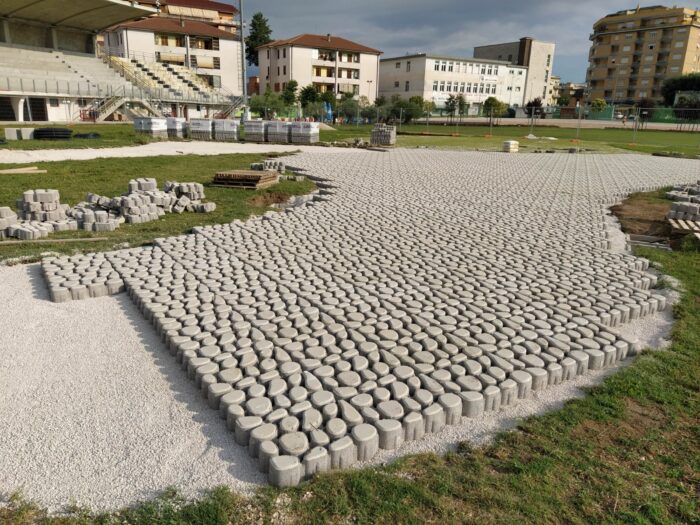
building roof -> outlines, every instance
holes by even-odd
[[[151,17],[145,19],[121,24],[116,27],[121,28],[125,28],[133,30],[179,34],[198,36],[207,36],[231,40],[238,40],[237,36],[229,32],[223,31],[207,23],[193,20],[164,17]]]
[[[500,60],[476,58],[472,57],[457,57],[445,55],[422,53],[415,53],[415,54],[393,57],[389,57],[380,59],[380,62],[386,62],[414,58],[424,58],[446,60],[458,62],[470,62],[482,64],[482,63],[508,66],[513,67],[527,68],[527,66],[521,66],[516,64],[512,64],[508,61]]]
[[[0,16],[10,18],[29,20],[52,26],[69,28],[95,32],[122,22],[145,16],[149,16],[156,13],[155,9],[126,0],[72,0],[68,3],[64,0],[36,0],[28,2],[27,0],[1,0],[0,5]]]
[[[382,51],[362,45],[341,37],[330,35],[301,34],[288,39],[280,40],[276,40],[260,46],[256,49],[273,47],[288,46],[308,47],[326,49],[340,51],[347,51],[371,54],[382,54]]]
[[[228,3],[209,0],[161,0],[160,2],[161,6],[166,5],[170,5],[182,7],[188,7],[198,9],[204,9],[233,14],[238,13],[238,9],[234,6]],[[156,5],[156,0],[140,0],[142,4]]]

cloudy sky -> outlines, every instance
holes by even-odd
[[[514,41],[525,35],[556,43],[554,72],[562,77],[562,81],[584,81],[589,43],[588,37],[596,20],[610,12],[637,7],[634,0],[495,0],[491,1],[447,0],[244,0],[244,17],[249,20],[254,12],[261,11],[269,19],[274,38],[286,38],[302,33],[335,34],[381,50],[387,57],[419,52],[439,53],[467,57],[472,56],[474,46],[500,42]]]

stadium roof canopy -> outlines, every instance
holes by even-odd
[[[36,22],[50,26],[70,28],[86,31],[95,32],[125,21],[154,14],[156,10],[150,7],[126,0],[1,0],[0,5],[0,17],[19,19]]]

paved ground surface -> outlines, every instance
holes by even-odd
[[[631,131],[634,127],[634,122],[628,121],[625,123],[618,119],[612,120],[592,120],[582,119],[580,122],[576,119],[544,119],[537,121],[535,130],[539,127],[546,127],[575,128],[579,126],[586,129],[593,129],[614,128],[627,129]],[[527,118],[502,118],[499,122],[499,126],[529,126],[531,121]],[[678,130],[678,124],[668,123],[650,122],[645,125],[645,129],[654,130]],[[472,124],[489,125],[489,119],[485,117],[476,117],[467,119],[466,124]],[[455,125],[449,118],[431,118],[430,125],[441,125],[444,123]],[[414,123],[421,124],[425,124],[425,119],[417,119]],[[538,135],[536,130],[533,134]]]
[[[326,153],[332,150],[347,151],[347,148],[323,148],[315,146],[269,144],[208,142],[204,141],[178,142],[170,142],[164,141],[138,146],[131,146],[114,148],[78,149],[14,150],[6,150],[0,151],[0,163],[28,163],[70,160],[87,160],[97,158],[128,157],[140,157],[185,154],[210,155],[242,153],[287,153],[297,151],[316,153]]]
[[[409,414],[418,414],[431,436],[398,449],[398,453],[424,450],[488,431],[491,414],[472,413],[473,419],[461,419],[464,407],[495,409],[495,399],[511,407],[501,413],[510,420],[576,393],[569,385],[586,377],[583,366],[611,368],[629,347],[613,323],[618,315],[640,316],[645,331],[652,335],[660,326],[650,313],[662,298],[650,296],[643,261],[606,249],[604,206],[624,192],[698,178],[693,161],[635,156],[518,155],[400,151],[389,153],[348,152],[335,155],[299,155],[286,161],[327,179],[334,188],[311,205],[256,220],[200,230],[196,235],[162,240],[152,249],[117,252],[104,259],[122,278],[134,302],[154,324],[215,406],[227,402],[228,423],[235,427],[244,412],[253,426],[257,414],[273,425],[267,440],[286,456],[301,455],[305,469],[310,464],[307,449],[319,444],[338,466],[390,457],[400,440],[389,420],[397,421],[402,438],[418,437]],[[11,466],[2,491],[24,484],[32,495],[54,504],[71,498],[109,508],[174,483],[197,489],[238,477],[236,488],[260,480],[255,461],[246,458],[194,387],[123,296],[50,304],[36,279],[15,268],[1,270],[12,285],[2,290],[12,314],[0,318],[16,331],[0,361],[4,377],[13,379],[3,385],[1,410],[23,407],[3,431],[0,461]],[[268,467],[274,482],[295,480],[301,474],[294,459]],[[56,261],[67,269],[73,264],[92,278],[90,258]],[[49,272],[53,288],[74,278]],[[64,381],[68,385],[48,394],[40,387]],[[106,467],[112,483],[94,483]],[[148,469],[158,455],[168,468]],[[295,428],[320,416],[302,435]],[[38,418],[48,421],[31,440]],[[560,370],[572,381],[544,388],[560,380]],[[250,438],[250,429],[239,428],[238,439]],[[26,296],[30,281],[40,298]],[[65,458],[83,458],[73,470]],[[317,468],[324,455],[314,447]],[[177,439],[163,430],[178,427]],[[101,428],[130,430],[113,434]]]

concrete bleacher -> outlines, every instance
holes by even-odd
[[[93,55],[38,48],[0,44],[0,89],[8,92],[80,96],[88,98],[99,98],[108,96],[121,90],[132,90],[135,86]]]

